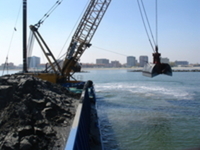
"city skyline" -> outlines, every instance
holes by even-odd
[[[130,0],[132,1],[112,1],[100,25],[91,42],[92,46],[86,50],[81,58],[81,62],[85,62],[94,63],[97,57],[106,57],[111,60],[118,60],[124,64],[126,61],[126,56],[134,56],[138,58],[141,55],[147,55],[151,62],[153,52],[148,41],[142,22],[138,6],[136,1]],[[159,51],[162,57],[168,57],[171,61],[182,60],[187,60],[191,63],[200,63],[199,55],[200,57],[200,31],[199,27],[200,23],[200,0],[178,0],[172,1],[164,0],[158,3],[158,41]],[[76,23],[80,15],[87,3],[87,0],[83,0],[79,2],[68,0],[70,1],[63,1],[61,4],[47,20],[41,25],[40,32],[50,48],[55,57],[59,58],[62,49],[61,55],[65,53],[69,44],[73,31],[76,27]],[[1,26],[0,31],[0,40],[1,54],[0,59],[3,64],[8,56],[8,61],[14,62],[16,64],[22,64],[22,33],[21,26],[22,22],[21,17],[21,11],[20,7],[22,2],[21,0],[14,0],[11,5],[10,1],[4,1],[0,2],[0,22]],[[27,26],[37,23],[46,12],[51,8],[55,1],[44,1],[36,0],[34,1],[28,1],[28,12],[27,16],[28,20]],[[155,7],[153,0],[144,1],[144,2],[151,26],[154,34],[155,32]],[[45,62],[42,52],[37,43],[36,42],[33,51],[33,55],[41,57],[41,62]],[[74,6],[81,11],[74,11]],[[12,33],[14,33],[13,40],[11,41]],[[67,39],[69,39],[66,45],[63,46]],[[14,26],[17,31],[14,32]],[[36,11],[36,8],[41,11]]]
[[[135,56],[127,56],[126,59],[126,63],[122,63],[118,60],[112,60],[105,58],[96,58],[96,62],[95,63],[91,63],[87,62],[86,63],[82,62],[79,63],[86,64],[116,64],[116,63],[122,65],[126,65],[128,67],[135,66],[140,65],[138,66],[143,66],[144,64],[144,62],[153,63],[148,61],[148,56],[141,55],[137,60]],[[33,67],[37,68],[37,66],[44,66],[49,62],[41,63],[40,64],[40,60],[41,58],[37,56],[30,56],[32,57],[28,57],[27,62],[29,64],[31,64],[27,66],[31,68]],[[167,58],[162,58],[161,56],[161,63],[170,63],[186,65],[192,64],[185,60],[181,60],[171,61]],[[22,66],[22,64],[17,65],[12,62],[7,62],[8,66]],[[0,67],[1,66],[2,66],[6,63],[1,63]]]

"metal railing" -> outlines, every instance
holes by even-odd
[[[77,108],[76,114],[71,128],[65,149],[66,150],[90,150],[90,133],[89,135],[90,129],[90,118],[91,104],[90,99],[91,97],[95,98],[95,94],[93,88],[92,81],[88,81],[85,85],[81,96],[80,102]]]

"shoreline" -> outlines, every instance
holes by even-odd
[[[82,68],[83,73],[86,72],[93,70],[127,70],[129,72],[142,72],[143,68],[142,67],[128,68],[122,67],[124,68]],[[175,72],[200,72],[200,67],[172,67],[172,71]]]
[[[87,72],[91,70],[126,70],[132,72],[139,72],[143,70],[143,67],[133,67],[131,68],[121,67],[119,68],[82,68],[82,71],[80,72]],[[200,67],[172,67],[172,71],[175,72],[191,72],[193,71],[200,72]],[[4,71],[6,70],[3,71],[5,72],[10,71],[14,72],[12,71],[23,71],[20,69],[11,69],[9,70]],[[35,72],[36,70],[39,71],[43,71],[43,69],[36,69]],[[2,71],[4,70],[0,70],[0,72]],[[32,71],[34,70],[29,70]]]

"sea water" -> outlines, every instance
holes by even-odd
[[[200,72],[174,72],[172,77],[162,75],[152,78],[144,77],[141,72],[129,72],[125,69],[123,70],[92,70],[87,73],[79,73],[75,74],[75,78],[83,80],[92,80],[95,85],[97,100],[97,108],[103,144],[105,150],[184,150],[197,147],[200,147]]]
[[[153,78],[144,77],[141,72],[127,72],[127,70],[93,70],[88,73],[78,75],[83,77],[86,80],[93,80],[95,86],[97,97],[97,107],[103,144],[105,150],[183,150],[193,148],[200,147],[200,72],[174,72],[172,77],[164,75],[160,75]]]

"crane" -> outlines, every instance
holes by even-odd
[[[38,31],[38,29],[39,25],[37,24],[33,26],[33,25],[29,26],[39,44],[49,63],[49,66],[47,67],[45,72],[34,74],[33,75],[45,80],[55,83],[72,82],[74,72],[79,72],[81,68],[78,62],[85,50],[91,46],[91,41],[108,7],[112,0],[91,0],[88,5],[84,14],[83,15],[75,32],[68,47],[66,55],[64,59],[61,68],[61,63],[56,60],[48,46]],[[160,74],[172,75],[172,71],[170,66],[167,64],[160,63],[160,53],[158,53],[158,48],[157,48],[155,53],[153,53],[153,57],[154,59],[153,64],[148,64],[144,66],[144,67],[143,75],[150,76],[148,77],[153,77]],[[53,73],[52,73],[48,70],[53,70]]]
[[[64,59],[62,67],[60,67],[60,63],[56,60],[48,46],[38,31],[38,25],[33,26],[31,24],[30,28],[33,33],[43,52],[49,63],[50,67],[48,67],[47,66],[46,72],[38,73],[33,75],[38,77],[49,81],[55,83],[70,81],[74,72],[79,71],[80,71],[80,65],[78,65],[78,62],[85,50],[91,46],[91,41],[109,5],[111,1],[112,0],[91,0],[88,5],[85,12],[82,17],[69,45],[66,55]],[[52,73],[51,73],[47,70],[50,68],[54,72]]]

